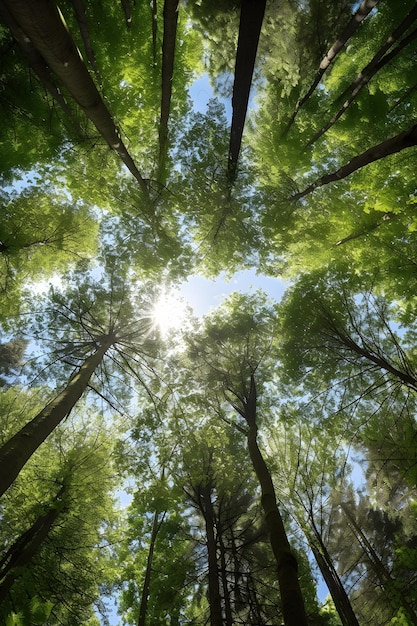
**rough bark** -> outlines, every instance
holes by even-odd
[[[106,352],[114,342],[114,338],[108,337],[93,354],[88,357],[78,371],[71,379],[65,389],[54,398],[42,411],[0,448],[0,496],[8,489],[26,463],[38,448],[67,415],[68,415],[87,387],[90,379],[94,372],[101,362]]]
[[[266,0],[242,0],[236,60],[232,102],[232,120],[229,149],[228,166],[229,178],[233,181],[235,177],[241,144],[244,125],[248,106],[250,90],[258,45],[265,8]]]
[[[61,511],[61,507],[58,502],[65,490],[65,485],[62,486],[55,497],[53,503],[45,514],[39,516],[29,529],[20,536],[7,551],[0,563],[0,606],[6,598],[15,581],[19,577],[20,568],[28,564],[44,542],[51,528]]]
[[[284,134],[288,133],[300,109],[311,96],[315,90],[325,72],[348,41],[355,33],[365,18],[377,4],[379,0],[364,0],[360,5],[343,32],[333,44],[321,62],[313,82],[306,93],[297,103],[295,109],[285,130]]]
[[[298,568],[297,561],[291,549],[280,512],[278,508],[275,491],[270,473],[257,443],[257,436],[258,430],[256,420],[256,389],[254,376],[252,374],[249,396],[238,410],[248,425],[247,439],[250,458],[261,488],[262,496],[261,500],[273,552],[277,563],[279,587],[280,591],[283,615],[285,626],[307,626],[307,620],[297,572]]]
[[[178,0],[165,0],[163,13],[164,21],[164,26],[162,50],[162,79],[161,106],[159,128],[159,147],[158,170],[157,181],[165,185],[166,174],[165,176],[166,161],[168,150],[168,125],[171,103],[175,53],[178,16]]]
[[[122,140],[110,113],[103,101],[66,26],[58,9],[52,0],[3,0],[6,6],[33,45],[43,57],[46,63],[59,79],[79,106],[96,127],[98,131],[109,146],[120,158],[138,182],[146,197],[149,195],[147,185]]]
[[[369,149],[357,156],[334,172],[323,176],[315,181],[302,191],[291,196],[290,200],[298,200],[303,198],[311,193],[318,188],[343,179],[362,168],[371,163],[411,147],[417,145],[417,124],[412,127],[385,141]]]

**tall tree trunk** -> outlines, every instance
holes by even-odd
[[[157,32],[158,28],[157,11],[157,0],[152,0],[152,5],[151,9],[152,13],[152,51],[153,65],[156,66],[157,62]]]
[[[105,354],[115,340],[113,336],[109,336],[92,355],[87,358],[76,374],[72,377],[64,390],[60,393],[33,419],[0,448],[0,496],[8,489],[26,463],[37,449],[68,414],[85,391],[91,377],[101,362]]]
[[[19,25],[46,62],[93,124],[112,150],[116,152],[131,173],[136,179],[145,196],[149,196],[147,184],[141,175],[123,142],[113,120],[111,115],[103,101],[62,18],[61,14],[52,0],[4,0],[4,3]]]
[[[314,538],[307,536],[312,551],[322,575],[328,588],[338,614],[343,626],[360,626],[342,582],[334,566],[331,558],[323,541],[321,536],[314,523],[311,521],[311,527],[313,532]]]
[[[138,626],[145,626],[146,622],[148,600],[151,577],[153,557],[156,541],[164,515],[163,516],[161,522],[159,519],[159,515],[157,511],[155,511],[153,520],[150,543],[148,553],[145,576],[144,582],[142,588],[140,603],[140,607],[138,619]]]
[[[237,409],[245,420],[249,428],[247,434],[248,448],[253,467],[258,479],[261,488],[262,496],[261,500],[273,552],[277,563],[279,584],[284,622],[286,626],[307,626],[307,620],[298,578],[298,566],[296,558],[291,549],[280,512],[278,508],[275,491],[270,473],[257,443],[256,403],[257,401],[254,375],[252,374],[249,395],[243,404],[242,408]],[[236,410],[237,405],[232,404]]]
[[[370,81],[372,77],[394,58],[410,43],[417,37],[417,30],[414,30],[397,45],[389,54],[385,54],[387,51],[409,27],[417,18],[417,6],[407,16],[400,25],[390,36],[382,47],[377,52],[372,59],[340,96],[337,101],[342,100],[347,93],[351,92],[350,96],[346,100],[338,111],[313,137],[306,145],[306,148],[314,143],[336,123],[356,98],[364,86]]]
[[[166,181],[166,160],[168,152],[168,123],[171,105],[172,87],[176,42],[178,15],[178,0],[165,0],[163,13],[164,19],[164,26],[162,50],[162,79],[161,106],[159,128],[159,148],[158,169],[157,180],[164,185]]]
[[[220,528],[218,531],[218,537],[220,552],[221,576],[223,593],[225,613],[225,617],[224,626],[233,626],[233,620],[231,608],[231,601],[228,580],[227,572],[226,553],[225,545],[223,539],[223,535]]]
[[[4,23],[10,30],[13,36],[25,57],[29,65],[38,78],[41,84],[48,92],[61,109],[78,134],[81,138],[83,134],[79,125],[74,118],[73,112],[62,94],[53,81],[50,71],[43,58],[30,42],[5,5],[0,4],[0,14]]]
[[[364,19],[372,10],[377,4],[379,0],[364,0],[360,5],[345,29],[331,47],[321,62],[313,82],[306,93],[297,103],[295,109],[285,130],[284,135],[288,133],[300,109],[310,97],[315,90],[325,72],[348,41],[354,34],[361,24]]]
[[[102,82],[96,59],[92,45],[88,29],[83,0],[70,0],[73,6],[74,12],[83,42],[86,55],[89,62],[100,85],[101,81]]]
[[[369,149],[357,156],[334,172],[323,176],[315,181],[302,191],[290,197],[289,200],[298,200],[303,198],[311,193],[318,188],[339,180],[343,179],[369,164],[410,147],[417,145],[417,123],[414,126],[383,142]]]
[[[204,517],[205,522],[207,543],[208,563],[208,584],[210,612],[210,622],[211,626],[223,626],[219,580],[218,572],[217,549],[217,545],[215,533],[215,518],[214,509],[211,497],[211,486],[209,482],[205,487],[200,487],[200,507]]]
[[[236,57],[232,104],[233,109],[229,149],[228,166],[229,179],[233,181],[236,175],[236,171],[240,150],[243,131],[249,99],[250,90],[258,45],[265,8],[267,0],[242,0],[241,7],[238,41]]]
[[[131,28],[132,16],[131,11],[130,0],[121,0],[121,3],[125,18],[125,20],[127,28]]]
[[[350,525],[358,541],[362,546],[369,560],[382,587],[387,591],[388,601],[396,611],[402,606],[407,612],[407,617],[414,626],[417,626],[417,615],[412,607],[405,597],[404,594],[407,590],[403,589],[403,595],[398,596],[398,602],[392,601],[396,594],[391,596],[390,592],[391,584],[395,580],[378,555],[360,527],[355,518],[352,514],[349,507],[346,503],[341,502],[340,505],[347,518]]]
[[[46,513],[38,517],[31,527],[20,536],[7,551],[0,563],[0,605],[3,603],[19,574],[21,568],[28,564],[39,549],[46,538],[53,524],[60,513],[62,508],[57,502],[62,496],[67,486],[63,485],[55,496],[52,504]]]

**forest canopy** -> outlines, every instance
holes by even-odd
[[[205,0],[120,0],[3,0],[0,4],[0,424],[0,623],[9,626],[164,626],[405,626],[417,624],[417,327],[416,304],[417,282],[417,5],[409,0]],[[183,286],[203,278],[222,284],[243,272],[256,276],[253,286],[234,291],[199,314],[179,295]],[[204,288],[193,294],[193,303],[205,301]]]

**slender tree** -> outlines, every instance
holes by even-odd
[[[178,13],[178,0],[165,0],[163,14],[164,20],[164,24],[162,48],[162,78],[161,105],[159,125],[159,146],[158,169],[157,181],[165,185],[166,176],[164,174],[166,167],[166,161],[168,150],[168,123],[171,105],[172,89],[177,31]]]
[[[24,0],[17,2],[7,2],[5,4],[24,34],[31,42],[77,103],[94,124],[99,132],[112,150],[116,152],[120,158],[138,182],[143,193],[148,197],[148,187],[123,142],[110,113],[102,99],[63,20],[62,16],[55,4],[50,0],[42,0],[42,2],[31,2]]]
[[[288,133],[300,109],[312,95],[319,84],[324,74],[339,53],[350,39],[355,33],[363,21],[375,7],[379,0],[363,0],[351,18],[347,26],[332,45],[322,60],[312,84],[304,95],[297,103],[294,111],[285,129],[284,134]]]
[[[233,407],[244,419],[248,427],[247,436],[249,454],[262,491],[262,504],[264,511],[265,521],[269,531],[271,545],[277,562],[278,576],[284,621],[287,626],[307,625],[307,619],[297,573],[298,569],[297,560],[290,546],[277,502],[275,491],[270,473],[258,445],[257,439],[258,429],[256,418],[256,405],[257,401],[255,375],[251,374],[249,392],[242,396],[230,389],[227,390],[234,396],[230,402]]]
[[[289,199],[293,201],[299,200],[307,196],[318,188],[333,182],[343,179],[369,164],[406,149],[417,145],[417,125],[413,125],[412,127],[368,149],[364,152],[351,159],[348,163],[342,166],[334,172],[324,175],[309,185],[302,191],[295,194]]]
[[[24,568],[28,564],[44,542],[52,526],[55,522],[61,511],[62,507],[61,499],[66,488],[64,483],[55,496],[52,502],[44,513],[40,515],[30,527],[10,546],[5,554],[0,561],[0,606],[6,598],[12,586],[19,574],[20,568]]]
[[[363,87],[365,87],[375,74],[400,53],[405,47],[416,39],[417,35],[417,29],[415,29],[404,37],[390,53],[386,54],[387,50],[407,31],[417,18],[417,7],[414,8],[388,38],[385,44],[381,47],[368,64],[364,67],[351,84],[346,89],[340,97],[341,100],[346,93],[352,92],[337,112],[312,138],[306,145],[309,146],[316,142],[322,136],[337,122],[356,98]]]

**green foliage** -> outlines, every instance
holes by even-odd
[[[2,511],[1,543],[6,549],[41,515],[53,507],[59,506],[58,515],[47,535],[30,560],[19,572],[6,600],[1,607],[2,618],[14,624],[85,624],[93,614],[94,603],[98,602],[100,586],[110,579],[110,554],[106,544],[110,539],[109,531],[115,519],[111,494],[114,484],[114,476],[110,461],[112,445],[103,428],[103,422],[83,406],[82,412],[66,423],[65,430],[55,432],[27,465],[3,500]],[[12,389],[2,394],[10,401],[10,409],[14,414],[20,405],[24,410],[15,419],[27,419],[28,404],[33,399]],[[63,491],[59,502],[52,499],[61,486]],[[6,424],[14,429],[14,425]]]
[[[311,84],[324,55],[343,30],[356,6],[346,0],[268,1],[255,67],[254,94],[235,182],[226,176],[231,124],[226,112],[230,102],[238,34],[240,1],[180,2],[166,160],[158,162],[164,3],[133,2],[131,28],[126,27],[120,2],[92,0],[85,3],[85,22],[77,20],[73,2],[64,0],[59,7],[102,97],[146,182],[140,189],[55,77],[44,67],[51,84],[41,80],[4,24],[0,27],[1,191],[0,258],[0,297],[2,332],[0,351],[0,439],[4,442],[38,412],[109,332],[118,338],[91,384],[99,401],[89,396],[37,452],[0,504],[2,554],[52,506],[61,509],[44,542],[21,570],[1,608],[0,619],[9,626],[36,624],[96,625],[100,596],[121,595],[119,612],[124,623],[136,623],[155,518],[158,524],[148,602],[148,624],[206,624],[208,612],[204,507],[195,505],[204,490],[215,510],[219,579],[233,598],[236,622],[264,626],[281,620],[274,567],[256,505],[258,492],[247,466],[240,419],[230,407],[247,401],[252,378],[255,374],[262,429],[260,436],[301,562],[300,573],[311,625],[339,624],[330,600],[319,609],[305,548],[317,529],[345,584],[361,622],[378,625],[410,623],[406,605],[415,606],[416,398],[416,231],[415,146],[381,159],[296,201],[292,196],[366,150],[416,124],[415,40],[374,75],[334,125],[313,144],[312,138],[346,101],[345,91],[415,4],[410,0],[379,3],[344,47],[289,127],[296,106]],[[197,271],[213,277],[250,267],[294,281],[279,307],[263,294],[234,294],[185,336],[172,337],[165,349],[151,315],[162,287]],[[223,100],[211,98],[205,113],[193,112],[187,89],[204,70]],[[122,519],[116,520],[110,494],[118,477],[134,496]],[[370,549],[344,517],[340,504],[347,504],[388,574],[378,578]],[[350,482],[352,454],[357,454],[365,474],[361,485]],[[38,360],[25,365],[14,385],[25,351]],[[58,285],[45,296],[42,285],[53,278]],[[222,556],[227,561],[228,583],[221,578]],[[61,485],[66,487],[59,504],[53,500]],[[59,88],[60,105],[47,90]]]

